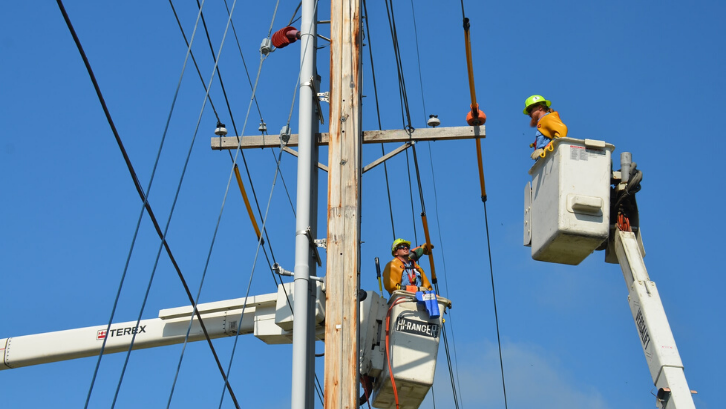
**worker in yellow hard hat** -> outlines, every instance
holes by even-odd
[[[391,295],[395,290],[432,291],[432,287],[423,270],[416,262],[421,256],[429,254],[433,246],[428,243],[413,249],[409,248],[412,244],[408,241],[400,238],[393,241],[391,252],[394,257],[385,267],[383,274],[383,279],[385,288]]]
[[[523,113],[531,117],[530,124],[531,127],[536,127],[535,139],[534,143],[529,146],[535,148],[531,155],[532,160],[536,160],[543,156],[544,150],[553,139],[559,137],[566,137],[567,133],[567,128],[560,119],[558,113],[551,108],[551,101],[547,100],[541,95],[533,95],[525,100],[525,107]]]

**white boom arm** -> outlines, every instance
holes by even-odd
[[[0,370],[15,368],[99,355],[104,338],[107,338],[104,354],[127,351],[134,333],[136,334],[133,349],[139,349],[183,343],[185,338],[193,310],[191,306],[161,310],[157,319],[141,320],[137,326],[135,321],[112,324],[107,334],[105,325],[0,339]],[[198,305],[198,309],[209,335],[213,339],[228,336],[252,334],[269,344],[292,343],[292,315],[290,307],[293,297],[291,284],[277,287],[279,292],[245,298],[208,303]],[[318,339],[322,339],[324,329],[319,324],[324,320],[324,296],[321,283],[317,283],[316,322],[316,332]],[[204,340],[204,334],[195,315],[189,337],[190,342]]]
[[[685,377],[683,365],[656,286],[650,279],[645,266],[638,242],[634,233],[615,230],[615,249],[629,292],[629,304],[654,384],[658,389],[656,407],[663,409],[696,409]]]

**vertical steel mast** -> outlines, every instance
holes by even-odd
[[[294,282],[294,310],[291,409],[312,409],[314,405],[314,345],[315,341],[314,318],[314,284],[309,277],[315,274],[315,264],[312,258],[310,237],[316,237],[317,213],[317,177],[318,147],[315,135],[318,130],[317,116],[314,110],[316,94],[316,36],[317,12],[314,0],[303,0],[301,14],[301,37],[300,76],[298,168]]]
[[[361,29],[360,0],[331,0],[331,61],[330,74],[331,80],[329,128],[328,219],[326,284],[325,369],[325,408],[348,409],[358,408],[359,362],[358,352],[359,312],[360,231],[361,187],[361,146],[362,140],[360,90],[362,85],[361,66]]]

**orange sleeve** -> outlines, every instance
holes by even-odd
[[[386,264],[383,274],[383,283],[384,287],[389,293],[389,295],[396,290],[396,285],[401,283],[402,270],[393,264],[395,260]]]

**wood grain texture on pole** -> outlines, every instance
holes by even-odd
[[[358,350],[357,343],[359,327],[358,296],[360,259],[361,157],[362,137],[360,104],[361,74],[360,0],[331,0],[331,80],[329,140],[327,267],[326,280],[325,374],[324,378],[325,408],[356,409],[358,405]]]

